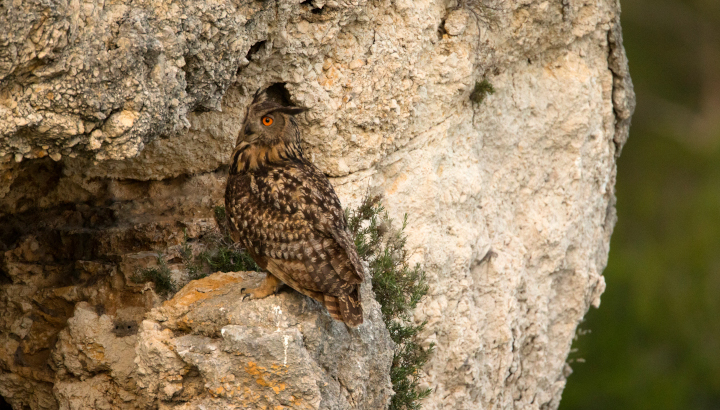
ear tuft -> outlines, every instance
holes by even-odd
[[[252,104],[254,104],[266,99],[265,90],[265,89],[261,87],[255,93],[253,99]]]

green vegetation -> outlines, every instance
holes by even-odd
[[[202,278],[214,272],[260,271],[261,270],[244,249],[232,240],[227,225],[224,207],[217,206],[214,210],[216,220],[219,230],[194,240],[202,244],[201,252],[195,254],[190,240],[185,232],[184,240],[180,247],[179,252],[188,275],[188,280],[194,280]],[[141,270],[132,277],[132,281],[136,283],[153,282],[155,286],[155,292],[160,295],[171,296],[185,283],[176,284],[171,277],[171,273],[162,254],[158,253],[158,266]]]
[[[131,279],[136,283],[153,282],[155,286],[155,293],[162,295],[168,295],[174,293],[177,289],[177,285],[171,277],[171,273],[161,253],[158,253],[157,259],[158,263],[158,267],[149,268],[138,271]]]
[[[211,248],[200,253],[196,258],[209,266],[212,272],[216,272],[261,271],[254,261],[245,251],[245,250],[226,238],[224,238],[213,243]]]
[[[495,90],[491,83],[486,79],[484,79],[480,82],[476,82],[474,89],[470,95],[470,100],[478,104],[482,103],[488,94],[494,94]]]
[[[184,265],[188,274],[189,280],[193,280],[200,279],[207,276],[208,273],[205,270],[203,265],[193,253],[192,247],[188,241],[187,232],[184,232],[184,239],[180,249],[180,253]]]
[[[261,271],[255,262],[240,245],[234,242],[230,235],[224,207],[218,206],[213,209],[219,230],[219,234],[206,234],[201,240],[206,247],[200,253],[194,256],[186,236],[181,248],[181,254],[190,279],[199,279],[211,273],[216,272]]]
[[[414,410],[420,408],[419,401],[430,394],[430,389],[421,390],[418,385],[420,372],[434,349],[432,345],[424,349],[418,342],[418,335],[424,328],[426,323],[412,324],[411,313],[421,299],[429,290],[424,272],[418,264],[413,267],[408,266],[405,248],[406,239],[403,233],[406,226],[407,216],[399,230],[392,230],[392,222],[380,203],[380,198],[366,196],[358,208],[347,213],[349,229],[355,238],[355,243],[360,257],[368,262],[372,281],[373,290],[380,305],[383,319],[396,346],[391,371],[391,380],[395,393],[390,406],[390,410]]]

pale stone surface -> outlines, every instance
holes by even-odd
[[[540,0],[499,2],[422,0],[385,2],[300,0],[295,1],[181,2],[58,5],[38,27],[42,9],[30,3],[12,11],[26,23],[18,32],[0,32],[0,104],[0,212],[7,215],[41,208],[60,221],[95,229],[99,251],[88,245],[71,247],[81,261],[109,253],[118,256],[178,245],[185,227],[194,239],[208,224],[209,208],[222,202],[224,172],[245,108],[256,88],[282,81],[295,103],[311,108],[300,120],[309,157],[332,178],[344,205],[355,204],[366,191],[384,195],[384,203],[395,220],[409,214],[408,242],[413,260],[424,264],[430,279],[430,296],[416,309],[416,319],[429,321],[424,340],[437,346],[422,382],[434,391],[424,404],[425,409],[557,408],[569,369],[565,362],[577,325],[590,306],[599,304],[610,237],[614,223],[615,160],[627,138],[634,97],[622,44],[618,4],[615,0],[550,2]],[[109,383],[105,373],[53,392],[53,374],[31,374],[12,362],[18,346],[27,354],[25,362],[42,361],[40,335],[26,329],[33,309],[21,307],[35,290],[53,287],[66,271],[26,259],[44,251],[49,239],[33,251],[31,241],[4,241],[4,267],[13,283],[2,285],[10,316],[3,325],[7,345],[0,359],[11,372],[0,374],[0,393],[19,395],[31,388],[39,392],[31,408],[53,408],[54,402]],[[100,294],[72,297],[46,296],[39,299],[72,317],[78,302],[105,297]],[[476,83],[486,78],[496,90],[479,105],[468,100]],[[177,382],[152,387],[164,398],[183,394]],[[89,244],[82,234],[61,234],[65,244]],[[44,336],[65,332],[61,324],[48,323]],[[197,338],[184,340],[204,348],[220,343]],[[112,229],[89,222],[106,220],[104,210],[112,215]],[[136,299],[133,306],[153,307],[153,300]],[[62,203],[90,204],[90,208],[61,208]],[[148,324],[142,334],[163,333]],[[270,345],[280,341],[259,330]],[[38,80],[25,82],[24,72],[33,73]],[[246,342],[227,339],[228,345],[241,346]],[[19,46],[28,37],[34,46]],[[308,392],[310,403],[319,394]]]
[[[448,34],[452,36],[456,36],[460,35],[465,31],[470,13],[466,10],[460,8],[449,13],[445,21],[444,26],[445,30]]]

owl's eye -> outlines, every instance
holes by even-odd
[[[269,126],[273,124],[274,120],[270,117],[269,116],[265,116],[261,118],[262,123],[266,126]]]

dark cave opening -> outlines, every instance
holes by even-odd
[[[5,397],[0,396],[0,410],[12,410],[12,406],[3,398]]]

